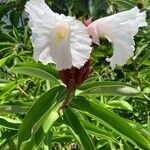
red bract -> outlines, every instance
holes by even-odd
[[[70,69],[63,70],[59,71],[59,74],[63,82],[67,87],[67,89],[71,92],[73,91],[86,80],[91,71],[91,67],[90,67],[92,63],[92,61],[90,58],[85,64],[84,66],[79,69],[78,69],[75,67],[73,67]]]

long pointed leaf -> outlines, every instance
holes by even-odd
[[[65,121],[66,124],[70,127],[71,131],[73,131],[74,134],[73,134],[77,140],[81,149],[82,150],[86,150],[88,149],[93,150],[95,149],[85,130],[83,126],[73,111],[74,110],[71,110],[68,106],[65,110],[64,108],[64,113],[63,117]]]
[[[48,80],[55,80],[53,81],[58,82],[59,76],[57,72],[53,67],[40,64],[28,63],[20,63],[16,65],[9,70],[10,72],[23,74],[32,76]]]
[[[145,150],[150,150],[150,143],[133,128],[128,124],[127,124],[125,120],[114,113],[110,111],[102,105],[99,104],[99,105],[95,103],[90,101],[83,97],[77,97],[76,99],[72,101],[71,106],[72,106],[77,109],[81,111],[85,112],[98,118],[104,122],[111,127],[111,128],[119,133],[120,133],[120,135],[125,137],[127,138],[134,143],[138,144],[137,145]]]
[[[87,130],[91,133],[97,136],[101,137],[110,141],[118,143],[116,142],[118,142],[115,136],[110,132],[106,131],[103,129],[101,129],[89,122],[84,120],[81,120],[81,121],[85,128]]]
[[[20,121],[14,120],[6,117],[0,116],[0,126],[8,129],[14,130],[18,130],[19,126],[21,123]]]
[[[113,95],[134,96],[140,96],[141,93],[140,92],[138,89],[128,84],[115,82],[89,82],[91,83],[86,83],[81,85],[79,88],[79,90],[81,90],[83,94],[94,94],[109,95]]]
[[[41,96],[35,103],[25,117],[22,124],[21,125],[19,129],[18,139],[18,143],[19,147],[25,141],[29,140],[31,138],[32,134],[36,132],[40,127],[40,125],[44,123],[43,121],[45,121],[46,117],[48,117],[47,113],[49,113],[49,111],[63,99],[66,92],[65,88],[62,86],[58,86],[60,87],[56,87],[50,90]],[[41,122],[38,121],[41,120]],[[37,124],[38,122],[38,125],[36,125]],[[35,128],[35,124],[36,126]]]

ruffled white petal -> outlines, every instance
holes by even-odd
[[[73,66],[77,68],[81,68],[89,58],[91,53],[92,49],[90,46],[91,44],[91,40],[88,35],[86,28],[82,23],[78,21],[73,17],[66,17],[66,16],[55,13],[45,4],[44,0],[30,0],[26,5],[26,10],[29,14],[29,26],[32,30],[32,35],[31,39],[33,44],[34,49],[34,53],[33,56],[36,61],[40,61],[44,64],[53,63],[55,63],[58,70],[61,70],[70,68]]]
[[[140,13],[138,8],[136,7],[133,8],[133,9],[112,15],[112,16],[105,17],[97,20],[90,24],[87,29],[89,33],[89,35],[93,37],[94,40],[93,41],[94,43],[99,44],[99,40],[96,40],[100,37],[103,36],[107,38],[110,42],[112,42],[114,50],[113,54],[114,55],[110,58],[105,59],[110,62],[110,65],[112,69],[114,69],[116,64],[123,66],[129,58],[133,56],[133,53],[135,49],[134,46],[134,35],[137,34],[138,30],[139,27],[146,26],[147,24],[145,19],[146,17],[146,12],[144,12]]]
[[[77,68],[79,69],[80,68],[84,65],[87,60],[88,59],[90,58],[90,54],[92,50],[92,48],[90,47],[92,40],[90,39],[85,26],[80,22],[73,17],[67,17],[67,19],[69,23],[71,30],[71,36],[70,40],[71,46],[72,62],[72,65]]]

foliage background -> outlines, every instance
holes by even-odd
[[[27,25],[28,22],[27,13],[23,10],[27,0],[0,0],[0,149],[17,149],[17,144],[18,130],[27,112],[41,96],[45,92],[62,83],[59,79],[57,72],[53,67],[53,65],[43,66],[40,64],[36,64],[32,58],[32,45],[30,40],[31,32]],[[130,59],[126,65],[122,67],[117,67],[113,72],[105,60],[107,57],[112,55],[112,48],[110,43],[105,39],[101,39],[101,45],[99,46],[94,45],[94,50],[92,54],[93,61],[92,72],[86,83],[95,82],[103,83],[104,81],[108,81],[109,87],[101,87],[97,93],[93,95],[84,95],[85,98],[91,99],[97,103],[106,107],[120,116],[133,122],[131,123],[134,128],[146,136],[147,139],[150,139],[150,69],[150,24],[145,28],[140,29],[135,38],[136,44],[136,49],[134,57]],[[46,2],[54,12],[61,13],[68,15],[75,16],[82,21],[86,18],[93,17],[93,20],[116,13],[121,11],[130,9],[137,5],[143,10],[147,10],[147,22],[150,23],[150,4],[149,0],[126,0],[128,1],[120,0],[46,0]],[[68,132],[70,131],[65,124],[61,124],[58,120],[58,125],[53,126],[48,134],[53,134],[52,142],[48,146],[42,145],[40,149],[70,149],[79,149],[73,137]],[[131,148],[132,149],[139,149],[116,135],[114,139],[118,140],[119,145],[106,138],[100,137],[93,131],[90,135],[92,141],[96,147],[96,149],[125,149],[125,146],[121,147],[121,144]],[[119,84],[119,82],[126,84],[130,84],[140,91],[140,93],[131,89],[120,92],[114,89],[113,83],[110,81],[117,81],[114,83]],[[104,131],[109,131],[99,121],[89,115],[86,119],[95,126],[104,129]],[[76,111],[76,115],[82,118],[83,116]],[[36,115],[36,111],[33,116],[31,116],[31,121]],[[39,111],[46,108],[43,104],[43,108],[36,110]],[[86,88],[81,86],[79,89],[83,90]],[[28,122],[30,127],[32,121]],[[44,71],[49,73],[48,75],[44,73]],[[134,124],[135,121],[138,124]]]

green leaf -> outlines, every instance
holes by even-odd
[[[53,80],[57,82],[58,83],[59,76],[58,73],[53,67],[40,64],[36,63],[20,63],[16,65],[9,70],[10,71],[8,72],[19,73],[32,76],[40,78],[47,80]]]
[[[3,99],[5,95],[12,91],[14,89],[19,85],[23,83],[25,80],[26,79],[20,79],[16,81],[12,81],[7,83],[2,86],[0,86],[0,99]]]
[[[59,136],[52,136],[54,137],[50,140],[53,142],[57,142],[61,143],[66,142],[71,142],[73,139],[74,138],[70,135],[63,135]]]
[[[47,130],[50,128],[48,127],[47,129],[47,125],[51,126],[57,117],[58,115],[56,111],[53,110],[56,109],[56,107],[61,101],[63,99],[66,92],[65,88],[62,86],[58,86],[60,87],[56,87],[50,90],[41,96],[35,103],[25,117],[19,129],[18,140],[18,142],[19,148],[21,144],[23,144],[22,146],[24,147],[29,146],[27,143],[33,135],[34,134],[38,131],[42,124],[46,126],[42,129],[47,132]],[[40,137],[43,138],[43,136]],[[45,125],[44,123],[45,121]],[[27,142],[25,142],[26,140]]]
[[[17,43],[16,39],[9,34],[7,33],[0,33],[0,40],[5,41],[7,41]]]
[[[8,2],[6,6],[6,3],[0,5],[0,20],[3,16],[4,15],[10,11],[11,9],[15,7],[16,2],[14,1],[10,1],[12,2]]]
[[[40,118],[40,121],[38,121],[37,125],[35,124],[32,129],[33,131],[30,139],[26,141],[24,141],[21,145],[20,150],[25,150],[32,149],[36,148],[34,149],[39,149],[42,144],[47,136],[47,133],[48,135],[50,129],[55,121],[59,118],[59,115],[57,111],[61,104],[62,103],[58,103],[56,106],[56,104],[52,107],[50,109],[44,116]],[[51,137],[48,137],[52,139],[52,134]],[[45,116],[49,115],[48,116],[48,117]]]
[[[97,82],[99,81],[95,82],[87,83],[81,85],[78,89],[81,90],[81,94],[92,94],[109,95],[113,95],[130,96],[140,96],[141,94],[141,92],[136,88],[130,85],[124,83],[116,82]]]
[[[0,105],[0,114],[6,113],[10,113],[12,114],[15,113],[13,114],[23,113],[27,112],[27,111],[29,108],[29,106],[25,106],[13,105]]]
[[[46,150],[50,150],[51,148],[51,143],[53,135],[53,133],[51,131],[49,132],[48,133],[46,136],[44,140],[44,143],[43,146],[44,144],[43,149]]]
[[[29,27],[27,26],[25,26],[24,31],[24,36],[23,43],[28,43],[26,42],[30,39],[29,36]]]
[[[99,105],[95,103],[90,101],[83,97],[77,97],[76,99],[71,102],[71,106],[81,111],[90,115],[94,116],[100,120],[107,126],[113,130],[117,131],[120,135],[128,139],[130,142],[135,143],[141,148],[143,148],[145,150],[150,150],[150,143],[142,136],[135,130],[137,129],[132,128],[125,120],[114,113],[110,111],[102,105],[99,104]]]
[[[140,124],[136,122],[126,119],[126,120],[128,123],[129,124],[133,127],[142,135],[148,140],[150,141],[150,129],[144,127]]]
[[[20,43],[22,42],[20,38],[20,36],[18,31],[14,26],[13,29],[13,34],[16,40]]]
[[[63,102],[59,100],[59,101],[56,102],[55,100],[55,103],[53,105],[45,115],[39,119],[39,120],[33,127],[33,131],[34,131],[33,133],[31,142],[33,143],[34,141],[34,146],[38,148],[40,148],[41,145],[44,140],[47,136],[48,133],[49,135],[49,131],[55,121],[60,117],[57,111],[61,105],[62,103]],[[30,143],[28,146],[31,148]],[[42,126],[40,126],[40,125],[42,121]]]
[[[16,138],[17,134],[18,131],[16,130],[9,130],[1,134],[1,138],[2,140],[0,142],[0,149],[2,150],[11,149],[12,150],[12,149],[11,147],[10,149],[11,145],[9,145],[12,141],[13,138]],[[14,149],[17,147],[13,147]]]
[[[76,115],[75,114],[73,110],[72,110],[68,107],[64,109],[63,114],[64,114],[63,117],[65,122],[69,127],[77,141],[78,141],[79,145],[82,150],[86,150],[88,149],[93,150],[95,149],[93,144],[88,136],[86,131],[85,130],[83,126]]]
[[[133,111],[133,109],[131,105],[127,102],[123,100],[115,100],[111,101],[108,101],[106,104],[107,107],[114,109],[121,109],[131,111]]]
[[[148,47],[148,44],[145,44],[139,47],[137,47],[136,52],[136,53],[133,57],[132,59],[134,60],[138,58],[138,57],[143,51],[144,50]],[[146,54],[147,54],[147,53],[146,52]],[[145,60],[145,59],[144,58],[144,60]],[[143,60],[142,59],[142,61],[143,61]],[[138,61],[138,63],[139,63],[139,62]]]
[[[114,0],[113,3],[118,5],[119,6],[124,8],[129,9],[133,8],[134,6],[131,2],[119,0]]]
[[[149,47],[148,47],[144,49],[144,55],[140,57],[142,59],[138,60],[138,68],[139,68],[143,65],[149,66],[150,65],[149,61],[150,62],[149,60],[150,56],[150,54]],[[144,68],[143,67],[143,69],[144,69]]]
[[[10,55],[2,59],[0,59],[0,66],[4,65],[8,59],[12,57],[14,55]]]
[[[6,117],[0,116],[0,125],[1,127],[13,130],[18,130],[19,129],[19,125],[22,123],[20,121],[14,120]]]
[[[147,127],[150,131],[150,116],[148,116],[147,121]]]
[[[146,68],[141,71],[140,70],[140,74],[139,72],[140,76],[149,76],[150,74],[150,68]]]
[[[8,46],[15,47],[16,43],[6,42],[0,42],[0,46]]]
[[[107,131],[103,129],[101,129],[98,127],[87,121],[83,120],[81,120],[82,123],[86,130],[90,132],[88,133],[91,133],[93,136],[93,134],[100,137],[101,138],[103,138],[110,141],[118,143],[118,142],[116,138],[112,133]]]
[[[127,143],[124,139],[122,143],[123,143],[122,147],[123,145],[123,150],[132,150],[128,143]]]
[[[13,26],[17,27],[19,23],[19,13],[15,10],[14,10],[10,12],[10,21]]]

